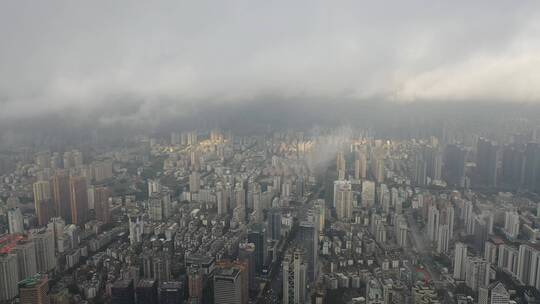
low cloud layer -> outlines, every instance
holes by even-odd
[[[0,119],[26,118],[62,111],[84,114],[94,111],[113,114],[99,116],[102,122],[114,121],[119,116],[128,120],[151,119],[196,112],[210,104],[222,106],[229,103],[256,102],[264,96],[278,96],[282,100],[323,100],[328,103],[341,99],[366,101],[415,102],[489,101],[538,103],[540,99],[540,1],[379,1],[260,1],[92,1],[52,1],[3,1],[0,8]]]

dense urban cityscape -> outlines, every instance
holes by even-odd
[[[239,136],[224,130],[174,132],[166,137],[137,136],[111,148],[83,145],[59,151],[14,150],[1,155],[1,178],[0,300],[43,304],[94,303],[512,303],[536,303],[540,298],[540,200],[540,149],[538,128],[497,137],[497,141],[475,134],[446,134],[420,139],[376,139],[366,131],[342,128],[312,131],[272,131],[261,135]]]
[[[0,0],[0,304],[540,304],[540,0],[496,1],[229,0],[85,1],[61,0]]]

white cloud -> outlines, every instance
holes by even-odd
[[[157,3],[124,1],[79,3],[52,0],[29,4],[16,1],[4,3],[0,13],[0,117],[29,116],[71,107],[86,109],[107,105],[120,97],[153,103],[161,98],[177,100],[179,104],[201,100],[220,102],[256,100],[259,95],[270,94],[293,97],[383,99],[401,102],[412,101],[493,100],[538,102],[540,98],[539,78],[540,64],[538,14],[540,3],[536,1],[507,2],[503,1],[456,1],[436,3],[432,1],[392,1],[375,3],[360,1],[329,2],[325,1],[163,1]]]

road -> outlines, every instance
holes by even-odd
[[[430,249],[429,243],[430,243],[423,232],[419,228],[417,223],[412,214],[411,210],[407,210],[405,213],[406,218],[410,229],[409,234],[409,238],[414,246],[412,247],[416,249],[416,253],[409,247],[406,248],[407,253],[412,256],[419,255],[425,269],[429,274],[433,281],[441,281],[441,276],[440,272],[436,269],[435,264],[432,258],[431,247]]]

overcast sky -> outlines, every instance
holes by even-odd
[[[423,101],[430,102],[480,101],[507,102],[540,102],[540,1],[301,1],[47,1],[6,0],[0,3],[0,118],[28,117],[68,109],[85,110],[114,105],[120,101],[122,107],[136,107],[135,112],[157,111],[161,100],[168,100],[177,112],[186,104],[196,106],[201,103],[256,102],[259,96],[275,95],[285,99],[319,100],[350,99],[401,102]]]

